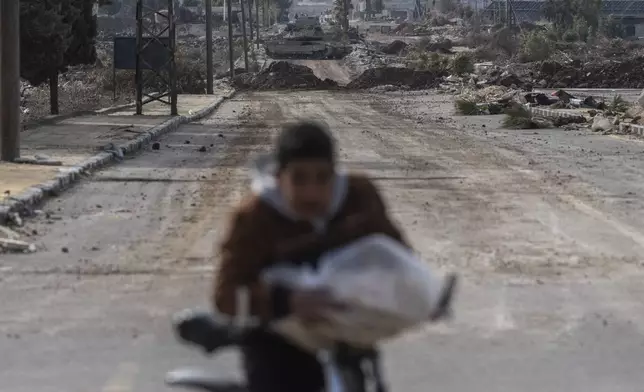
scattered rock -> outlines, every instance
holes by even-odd
[[[16,212],[13,212],[8,214],[8,218],[9,222],[16,226],[20,227],[23,225],[23,221],[20,215]]]
[[[593,118],[593,122],[591,126],[591,130],[595,132],[605,132],[612,131],[613,129],[613,125],[610,119],[606,118],[601,115],[597,115]]]
[[[69,253],[69,249],[66,247],[62,247],[61,250],[62,253]]]
[[[25,252],[23,253],[31,252],[35,252],[36,250],[35,245],[27,242],[15,239],[4,238],[0,238],[0,248],[6,251],[15,252]]]
[[[200,152],[206,152],[207,150],[206,146],[202,146],[197,150]]]
[[[152,144],[152,150],[160,150],[160,143],[158,142],[156,142]]]
[[[21,235],[8,227],[0,226],[0,238],[18,240],[21,236]]]

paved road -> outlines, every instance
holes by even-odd
[[[186,306],[206,305],[216,238],[220,235],[227,212],[245,190],[249,157],[265,149],[282,121],[311,117],[328,121],[341,142],[341,161],[352,169],[368,171],[378,181],[398,222],[407,230],[414,245],[433,264],[445,270],[457,270],[466,277],[453,323],[415,331],[386,347],[387,369],[393,390],[411,392],[441,391],[540,392],[544,391],[629,392],[641,390],[644,380],[640,365],[644,359],[644,289],[641,284],[644,243],[644,209],[640,208],[644,191],[644,145],[636,141],[611,138],[588,139],[587,135],[512,133],[495,129],[495,118],[451,119],[449,97],[407,94],[379,96],[318,92],[240,94],[203,123],[188,125],[161,141],[161,147],[97,174],[44,207],[52,215],[29,223],[43,249],[34,255],[2,255],[0,262],[0,353],[1,389],[14,392],[160,392],[164,372],[176,366],[195,364],[212,368],[215,373],[236,377],[236,357],[232,352],[211,361],[174,342],[168,323],[171,313]],[[603,151],[603,162],[581,152],[590,143]]]

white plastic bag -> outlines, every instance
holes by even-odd
[[[312,351],[328,348],[336,341],[341,341],[357,346],[371,346],[385,339],[393,337],[418,324],[427,322],[431,313],[435,310],[444,281],[436,277],[428,265],[409,250],[389,237],[378,234],[363,238],[345,247],[325,254],[319,261],[320,268],[316,271],[301,268],[276,267],[267,271],[263,278],[269,283],[279,283],[294,288],[308,288],[325,287],[339,300],[347,305],[347,309],[329,314],[330,323],[314,327],[302,325],[296,317],[292,316],[271,325],[273,329],[297,344]]]

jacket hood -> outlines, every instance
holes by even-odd
[[[287,204],[278,188],[275,176],[277,171],[277,164],[274,158],[269,155],[262,155],[254,163],[251,174],[252,178],[251,187],[252,191],[281,214],[289,219],[296,220],[300,219],[294,211]],[[328,221],[338,213],[346,198],[348,186],[348,179],[345,170],[337,170],[334,178],[332,199],[331,204],[326,216],[311,222],[318,231],[323,231]]]

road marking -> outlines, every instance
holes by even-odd
[[[644,235],[643,235],[627,225],[610,218],[610,217],[579,199],[571,195],[562,195],[560,197],[582,212],[604,222],[612,227],[623,235],[630,238],[642,248],[644,248]]]
[[[623,235],[634,241],[639,247],[644,248],[644,235],[639,232],[630,226],[611,218],[606,214],[586,203],[580,199],[570,194],[561,194],[556,196],[566,202],[579,211],[584,213],[611,226]],[[540,180],[541,176],[536,171],[529,169],[517,168],[512,170],[514,170],[524,174],[536,180]]]
[[[608,135],[609,137],[625,142],[629,142],[644,143],[644,140],[634,139],[636,138],[630,138],[620,135]]]
[[[139,367],[136,363],[130,362],[122,362],[117,368],[113,376],[108,381],[101,390],[101,392],[132,392],[136,375],[139,373]]]

